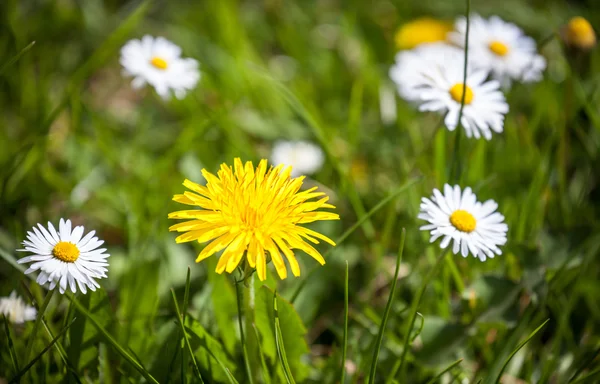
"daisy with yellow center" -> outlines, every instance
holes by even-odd
[[[568,45],[582,49],[589,49],[595,46],[596,42],[596,35],[592,26],[585,18],[578,16],[572,18],[563,30],[563,39]]]
[[[464,50],[440,44],[434,44],[417,48],[413,51],[397,56],[397,62],[390,72],[392,79],[397,84],[400,95],[418,106],[420,111],[432,111],[445,114],[445,124],[451,132],[456,128],[464,96],[464,107],[462,108],[461,123],[468,137],[492,139],[492,132],[499,133],[503,131],[504,116],[509,108],[504,96],[500,90],[500,82],[493,80],[487,80],[488,74],[486,70],[474,69],[469,65],[466,78],[466,85],[464,81]]]
[[[445,41],[447,33],[453,29],[452,24],[447,22],[427,17],[422,17],[402,25],[395,34],[395,41],[397,48],[401,50],[408,49],[412,49],[422,44],[432,43]]]
[[[542,77],[542,73],[546,66],[546,60],[537,53],[536,42],[530,37],[525,35],[522,29],[514,24],[506,22],[496,16],[487,19],[475,14],[470,16],[469,52],[469,61],[474,67],[489,71],[493,78],[508,86],[514,80],[529,82],[539,81]],[[455,24],[455,31],[448,34],[449,40],[460,47],[464,47],[466,30],[466,18],[460,17]]]
[[[196,241],[200,243],[210,242],[198,255],[196,263],[222,250],[216,269],[217,273],[232,273],[240,264],[245,254],[249,266],[256,269],[259,279],[265,281],[268,258],[272,261],[280,278],[287,278],[287,269],[282,253],[287,260],[294,276],[300,276],[300,268],[293,249],[302,250],[323,265],[325,261],[320,253],[309,243],[318,244],[320,239],[334,246],[334,242],[326,236],[299,225],[322,220],[339,220],[338,214],[317,210],[325,208],[334,209],[333,205],[327,203],[328,197],[322,192],[316,192],[316,187],[300,192],[304,177],[291,178],[291,167],[278,166],[267,168],[267,161],[262,159],[255,169],[251,162],[244,163],[236,157],[233,167],[222,164],[216,176],[203,169],[202,173],[208,183],[204,186],[185,179],[183,185],[192,190],[174,196],[173,200],[188,205],[195,206],[201,209],[179,211],[169,214],[170,219],[186,219],[187,221],[171,226],[170,231],[185,232],[176,238],[177,243]]]
[[[441,248],[445,249],[453,241],[452,250],[454,254],[461,253],[465,258],[470,253],[482,261],[503,253],[498,246],[504,245],[507,240],[506,234],[509,228],[504,222],[504,216],[495,211],[498,206],[495,201],[489,200],[483,203],[478,202],[476,196],[468,186],[463,192],[457,184],[453,187],[447,184],[444,187],[444,194],[435,188],[431,198],[422,198],[420,209],[419,218],[428,221],[429,225],[424,225],[419,229],[429,231],[431,235],[430,243],[442,237]]]
[[[126,75],[133,76],[132,86],[137,89],[142,87],[147,83],[154,87],[156,91],[162,98],[167,99],[174,93],[177,98],[183,98],[187,92],[195,87],[200,78],[200,73],[198,69],[198,63],[195,59],[181,57],[181,48],[162,37],[154,37],[146,35],[140,40],[134,39],[125,44],[121,50],[121,57],[120,61]]]
[[[101,286],[94,279],[106,277],[108,263],[105,261],[109,256],[104,248],[98,249],[104,242],[94,236],[95,230],[83,236],[84,226],[78,226],[72,229],[71,221],[60,219],[58,232],[50,221],[47,228],[39,224],[27,233],[27,240],[23,241],[24,248],[17,251],[33,252],[33,255],[18,259],[18,263],[32,263],[24,274],[28,274],[40,270],[36,281],[42,285],[49,283],[49,289],[51,290],[58,286],[60,293],[64,293],[69,287],[74,294],[79,289],[82,293],[86,293],[88,288],[94,291]]]

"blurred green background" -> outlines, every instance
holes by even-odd
[[[46,293],[8,263],[31,225],[67,218],[99,233],[111,253],[108,279],[99,281],[106,291],[80,298],[107,328],[161,382],[182,382],[171,286],[182,299],[188,265],[191,269],[190,311],[198,337],[195,352],[206,382],[227,382],[207,348],[242,382],[246,382],[237,332],[235,293],[230,277],[215,275],[216,257],[194,264],[200,245],[176,245],[166,214],[182,208],[170,199],[182,190],[184,177],[202,183],[201,168],[215,172],[221,162],[267,158],[276,139],[307,139],[319,144],[327,154],[325,167],[305,183],[318,186],[329,194],[342,220],[313,226],[335,240],[382,200],[408,182],[418,181],[371,217],[328,255],[326,265],[309,275],[316,262],[306,255],[299,255],[303,276],[267,284],[288,300],[303,280],[306,284],[294,304],[281,311],[287,352],[297,382],[339,383],[343,326],[345,260],[349,263],[350,304],[347,382],[363,382],[371,364],[371,352],[389,292],[401,227],[406,228],[407,238],[399,282],[379,360],[377,382],[383,382],[402,354],[411,308],[440,251],[419,228],[419,200],[447,182],[455,134],[440,126],[440,115],[420,113],[396,97],[396,118],[381,117],[381,99],[396,93],[387,72],[395,57],[394,34],[399,25],[423,15],[450,21],[465,12],[465,2],[436,0],[388,1],[133,1],[67,0],[47,1],[3,0],[0,4],[0,260],[0,296],[6,296],[15,288],[26,298],[25,283],[39,304]],[[489,141],[461,140],[462,186],[472,186],[479,200],[496,199],[510,229],[503,255],[487,261],[448,255],[424,292],[410,347],[400,383],[425,383],[455,360],[465,359],[443,376],[444,382],[474,382],[495,379],[510,353],[542,322],[551,319],[514,357],[504,371],[504,382],[566,383],[573,378],[594,383],[600,360],[600,290],[598,256],[600,245],[600,101],[599,52],[567,54],[556,34],[571,16],[582,15],[598,26],[600,7],[596,1],[472,0],[472,10],[485,16],[496,14],[520,26],[539,43],[548,63],[543,82],[530,85],[515,84],[506,96],[510,107],[503,132]],[[121,73],[118,50],[127,40],[145,35],[163,36],[182,47],[184,56],[199,60],[202,77],[198,86],[183,100],[162,101],[149,87],[136,93]],[[138,382],[141,376],[107,344],[103,337],[77,323],[88,343],[77,344],[73,330],[60,340],[80,380],[88,382]],[[60,382],[73,379],[57,349],[52,349],[32,368],[31,381]],[[74,313],[67,300],[56,295],[47,315],[50,329],[56,334]],[[282,380],[274,348],[261,332],[264,352],[274,384]],[[1,329],[0,377],[13,377],[5,328]],[[33,323],[10,331],[17,351],[23,350]],[[256,312],[270,305],[268,293],[256,282]],[[14,63],[9,61],[34,40],[35,44]],[[41,336],[34,350],[39,351],[51,340]],[[193,378],[191,367],[182,376]]]

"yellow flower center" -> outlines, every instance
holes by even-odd
[[[464,99],[465,106],[471,103],[473,99],[474,95],[472,89],[468,86],[466,86],[462,83],[455,83],[451,88],[449,92],[453,100],[459,103],[462,103],[463,92],[465,92]]]
[[[454,227],[460,231],[464,232],[469,233],[475,230],[476,226],[476,220],[473,215],[466,211],[462,210],[457,210],[452,213],[449,220]]]
[[[74,243],[62,241],[55,245],[52,251],[53,256],[65,262],[71,263],[76,261],[81,253]]]
[[[571,19],[567,25],[567,30],[566,39],[568,43],[574,45],[578,46],[582,48],[589,48],[595,45],[596,41],[596,37],[593,28],[589,22],[583,17],[578,16]]]
[[[505,56],[509,51],[509,50],[508,46],[501,42],[496,40],[489,43],[488,48],[495,54],[499,56]]]
[[[167,69],[168,65],[166,61],[163,59],[159,57],[153,57],[150,62],[154,67],[158,69],[163,70]]]

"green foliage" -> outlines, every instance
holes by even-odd
[[[465,12],[466,1],[403,0],[349,1],[134,1],[120,0],[60,1],[0,0],[0,214],[0,298],[14,290],[44,316],[34,323],[0,325],[0,381],[59,383],[67,382],[254,383],[354,383],[366,381],[372,368],[376,383],[490,382],[591,383],[599,379],[600,296],[600,55],[597,48],[582,53],[566,49],[560,41],[561,26],[577,13],[599,26],[600,10],[592,0],[564,1],[489,0],[472,2],[472,11],[487,16],[495,14],[522,27],[537,43],[548,64],[541,83],[515,84],[505,93],[510,107],[503,131],[490,141],[461,139],[456,151],[457,133],[448,131],[438,115],[420,112],[396,96],[387,72],[395,56],[394,33],[398,26],[416,17],[429,16],[451,21]],[[218,254],[195,265],[202,244],[175,244],[167,214],[182,207],[171,201],[185,178],[202,183],[202,167],[214,173],[222,162],[268,158],[276,139],[304,139],[320,144],[327,156],[323,168],[305,180],[305,187],[317,186],[328,194],[342,220],[308,225],[339,243],[315,245],[328,262],[322,266],[298,250],[301,276],[280,281],[270,265],[265,283],[253,275],[241,284],[240,312],[232,276],[215,274]],[[472,187],[481,201],[494,198],[510,229],[502,255],[485,262],[442,253],[419,228],[419,202],[447,181],[453,158],[460,163],[460,185]],[[102,289],[86,294],[48,294],[16,260],[27,231],[36,223],[57,222],[62,216],[97,233],[110,253],[108,278],[99,280]],[[134,91],[119,64],[119,49],[127,40],[147,34],[165,37],[182,47],[183,56],[198,59],[202,75],[199,85],[182,100],[162,101],[150,87]],[[394,263],[402,226],[406,229],[405,250],[395,278]],[[396,118],[382,118],[382,105],[389,99]],[[376,374],[371,360],[377,346]],[[244,357],[240,322],[247,352]]]

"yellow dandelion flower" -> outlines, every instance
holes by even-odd
[[[584,49],[592,48],[596,43],[596,36],[593,28],[589,22],[583,17],[578,16],[572,18],[564,28],[563,37],[566,43],[572,46]]]
[[[284,169],[284,165],[267,168],[267,160],[261,160],[255,170],[251,161],[244,163],[236,157],[233,167],[222,164],[216,176],[203,169],[202,173],[207,181],[206,187],[185,179],[183,185],[191,190],[174,196],[173,201],[202,208],[169,213],[169,219],[190,219],[171,226],[170,231],[185,232],[175,239],[179,243],[194,241],[201,243],[211,241],[198,255],[196,263],[222,250],[216,269],[217,273],[232,273],[240,263],[245,253],[250,268],[256,268],[260,280],[266,280],[267,251],[281,279],[287,278],[287,269],[281,253],[286,257],[294,276],[300,276],[300,269],[293,250],[302,250],[323,265],[325,261],[321,254],[309,243],[318,244],[320,239],[334,246],[334,242],[326,236],[299,225],[322,220],[339,220],[338,214],[316,210],[323,208],[336,208],[327,202],[329,198],[322,192],[316,192],[317,187],[300,192],[304,177],[291,178],[291,166]]]
[[[412,49],[422,44],[446,41],[446,36],[453,28],[451,23],[446,22],[428,17],[423,17],[414,20],[401,26],[395,34],[395,41],[398,49]]]

